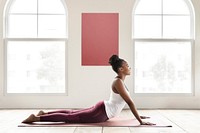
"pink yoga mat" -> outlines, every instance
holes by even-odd
[[[37,122],[30,124],[24,124],[22,123],[17,126],[20,127],[173,127],[168,123],[164,122],[161,118],[162,117],[155,116],[153,116],[149,119],[144,120],[150,122],[157,124],[155,125],[150,126],[148,125],[143,125],[141,126],[137,120],[132,118],[126,117],[116,117],[109,120],[105,122],[99,123],[82,123],[81,124],[73,123],[75,124],[71,123],[57,122]]]

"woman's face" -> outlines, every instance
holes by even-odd
[[[126,75],[130,75],[131,73],[131,69],[126,61],[124,61],[122,65],[124,75],[125,74]]]

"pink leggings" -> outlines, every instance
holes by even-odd
[[[47,122],[58,122],[75,123],[95,123],[107,121],[108,119],[105,109],[105,106],[103,101],[99,102],[96,105],[89,108],[84,109],[80,110],[60,110],[56,111],[48,112],[48,114],[40,116],[40,121]]]

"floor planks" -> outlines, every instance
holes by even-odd
[[[200,110],[139,110],[140,115],[145,115],[145,116],[157,114],[161,115],[162,117],[161,119],[166,122],[171,124],[174,127],[170,128],[140,127],[17,127],[18,124],[24,119],[31,114],[33,113],[37,114],[38,110],[0,110],[0,133],[56,133],[108,133],[192,133],[200,131],[200,125],[199,127],[200,119]],[[133,117],[133,116],[130,110],[123,110],[121,114],[119,115]]]

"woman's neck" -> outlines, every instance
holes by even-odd
[[[119,78],[123,81],[124,81],[126,76],[124,75],[122,75],[118,74],[117,78]]]

